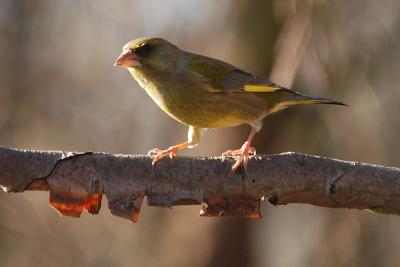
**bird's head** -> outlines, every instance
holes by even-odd
[[[179,58],[180,53],[180,49],[174,45],[163,39],[159,38],[143,38],[135,40],[129,42],[125,45],[123,47],[121,55],[119,56],[113,66],[120,66],[128,68],[143,69],[151,70],[156,71],[163,71],[176,64]]]

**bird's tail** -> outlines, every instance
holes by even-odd
[[[310,97],[294,91],[284,88],[275,91],[275,97],[268,99],[272,101],[268,103],[271,108],[271,113],[279,110],[284,109],[290,106],[297,105],[321,104],[330,104],[335,105],[348,106],[341,102],[334,100],[322,98]]]

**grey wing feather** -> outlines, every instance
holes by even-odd
[[[244,86],[247,85],[263,85],[267,86],[276,87],[277,89],[281,87],[263,77],[259,76],[243,70],[239,69],[234,69],[223,79],[216,83],[217,86],[223,89],[232,90],[238,90],[244,91]]]

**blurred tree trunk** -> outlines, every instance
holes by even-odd
[[[2,36],[0,48],[0,56],[3,62],[3,68],[0,75],[0,86],[2,90],[2,97],[0,101],[1,108],[0,123],[0,141],[3,145],[20,146],[15,140],[18,139],[18,134],[24,126],[28,126],[33,117],[38,111],[33,97],[37,92],[31,82],[32,70],[36,69],[35,57],[37,53],[36,48],[32,44],[32,40],[38,39],[35,19],[47,11],[50,4],[40,0],[38,1],[16,0],[14,1],[7,1],[5,15],[3,18],[4,23],[0,24],[0,36]],[[26,124],[21,124],[22,120]]]
[[[242,66],[267,77],[270,71],[273,57],[273,50],[280,26],[276,22],[274,18],[273,1],[255,0],[251,1],[243,1],[235,7],[240,9],[235,11],[239,18],[237,21],[236,39],[238,43],[236,50],[241,51],[240,56],[240,61],[245,63]],[[254,266],[254,259],[253,246],[257,243],[250,241],[251,229],[250,224],[248,220],[235,218],[231,219],[223,219],[215,228],[215,243],[216,249],[206,265],[210,267],[215,266]],[[243,141],[249,132],[247,127],[237,131],[236,139]]]
[[[215,239],[214,250],[211,257],[205,266],[211,267],[218,266],[222,267],[227,266],[253,266],[252,253],[252,246],[254,243],[250,241],[249,230],[249,224],[247,219],[233,218],[230,219],[224,218],[215,226]]]
[[[27,14],[27,3],[23,0],[16,0],[14,1],[8,1],[8,5],[6,7],[9,15],[6,18],[0,29],[2,38],[2,42],[0,52],[0,57],[5,62],[4,66],[8,69],[1,72],[2,76],[0,80],[0,85],[6,93],[3,93],[3,97],[1,99],[1,110],[4,117],[0,117],[0,141],[4,144],[8,144],[12,145],[12,140],[18,121],[17,119],[19,107],[21,104],[21,99],[23,96],[22,88],[24,85],[24,79],[23,75],[27,73],[27,66],[23,63],[26,56],[27,49],[24,49],[24,44],[26,44],[29,37],[29,31],[27,31],[27,27],[29,19],[29,14]],[[18,51],[18,53],[13,52]]]

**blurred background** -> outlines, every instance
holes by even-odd
[[[259,154],[293,151],[399,167],[400,104],[400,2],[395,0],[324,0],[249,1],[141,0],[92,1],[56,0],[0,0],[0,145],[18,148],[144,154],[153,147],[163,148],[186,140],[187,127],[176,122],[161,111],[131,77],[126,70],[112,66],[126,41],[145,36],[163,37],[184,49],[224,60],[311,95],[336,99],[349,104],[348,108],[325,106],[300,107],[282,111],[267,118],[261,133],[256,136],[254,144]],[[377,215],[364,211],[326,209],[304,205],[274,207],[264,202],[261,220],[247,220],[235,218],[197,218],[200,206],[166,209],[143,206],[139,223],[135,224],[110,215],[105,199],[100,214],[93,217],[83,213],[82,219],[60,218],[48,205],[48,192],[28,192],[21,194],[0,193],[0,250],[1,266],[293,266],[400,266],[400,217],[386,215]],[[227,149],[239,147],[248,135],[249,127],[209,130],[198,148],[184,151],[180,155],[218,155]]]

